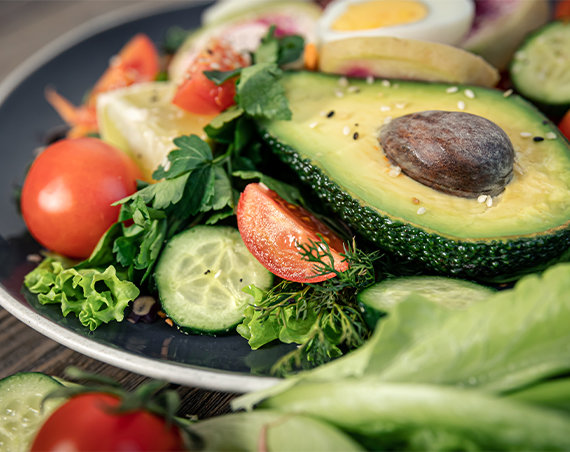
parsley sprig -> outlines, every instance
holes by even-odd
[[[246,309],[245,319],[238,327],[238,332],[248,340],[252,348],[256,349],[276,339],[286,343],[297,343],[298,347],[280,358],[273,366],[271,370],[273,374],[282,376],[300,369],[316,367],[362,345],[371,333],[356,298],[358,292],[375,281],[375,263],[381,256],[378,252],[368,253],[356,248],[354,241],[341,255],[350,265],[344,273],[334,269],[334,259],[331,251],[325,241],[312,241],[307,244],[299,244],[299,251],[304,260],[312,263],[316,276],[334,273],[335,277],[316,284],[302,284],[283,280],[265,293],[254,286],[247,289],[255,298],[254,303]]]

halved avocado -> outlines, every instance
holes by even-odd
[[[332,209],[364,236],[382,248],[440,273],[484,280],[502,280],[544,267],[567,251],[570,245],[570,147],[554,125],[522,98],[486,88],[418,82],[378,80],[374,82],[341,78],[319,73],[296,72],[286,74],[283,81],[293,115],[292,121],[266,121],[259,123],[262,134],[278,155],[296,171]],[[513,176],[498,196],[483,195],[468,198],[445,193],[416,181],[392,164],[381,147],[379,137],[383,125],[400,116],[429,110],[461,111],[487,118],[503,130],[511,141],[515,154]]]

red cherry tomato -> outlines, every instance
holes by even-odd
[[[296,244],[310,244],[311,240],[317,242],[322,240],[319,235],[327,242],[334,258],[334,268],[338,271],[343,271],[347,269],[348,265],[341,255],[344,249],[342,240],[331,230],[312,214],[302,207],[290,204],[273,191],[262,184],[252,183],[247,186],[240,197],[237,210],[238,227],[242,238],[250,252],[259,260],[262,265],[274,274],[284,279],[299,282],[318,282],[335,277],[334,273],[315,277],[314,264],[303,259]]]
[[[166,425],[165,420],[144,410],[140,410],[118,414],[111,411],[120,401],[114,396],[103,393],[87,393],[73,397],[53,412],[41,427],[35,438],[31,448],[32,452],[41,451],[45,452],[66,451],[106,451],[110,452],[121,451],[175,451],[184,450],[183,440],[180,432],[177,427]]]
[[[230,71],[247,65],[247,60],[240,54],[234,50],[230,44],[219,40],[212,40],[209,44],[194,60],[186,74],[186,78],[178,88],[172,102],[181,108],[192,113],[208,115],[220,113],[235,103],[236,83],[235,79],[227,80],[219,86],[205,76],[203,72],[209,70]]]
[[[96,102],[98,95],[104,92],[128,86],[136,83],[154,81],[160,70],[160,58],[157,50],[152,41],[145,34],[137,34],[122,48],[118,55],[112,58],[109,66],[94,86],[85,104],[78,107],[74,106],[66,99],[50,88],[46,92],[46,98],[66,123],[73,127],[67,136],[72,137],[84,136],[98,130],[96,115]]]
[[[27,175],[22,189],[21,204],[23,218],[30,232],[38,242],[50,250],[69,257],[78,258],[88,257],[105,231],[118,219],[120,207],[111,204],[136,192],[136,180],[141,178],[140,171],[130,158],[121,151],[95,138],[62,139],[45,149],[34,161]]]
[[[559,128],[563,135],[565,135],[568,140],[570,140],[570,110],[569,110],[562,119],[560,123],[559,124]]]
[[[568,21],[570,20],[570,0],[558,0],[555,4],[554,14],[554,18],[557,19]]]

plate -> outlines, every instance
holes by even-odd
[[[232,392],[246,392],[274,385],[279,380],[268,376],[271,364],[289,348],[281,344],[252,352],[245,340],[237,335],[214,337],[183,334],[163,322],[132,324],[126,321],[102,326],[93,332],[88,331],[74,317],[62,318],[59,306],[42,306],[22,288],[23,277],[35,266],[27,257],[41,249],[27,232],[14,201],[14,191],[23,181],[26,169],[33,158],[33,151],[44,143],[47,135],[61,124],[61,120],[44,99],[44,89],[50,85],[58,88],[61,93],[77,104],[105,67],[110,57],[131,37],[138,32],[145,32],[155,42],[160,43],[169,27],[177,26],[187,29],[197,28],[206,2],[178,5],[165,9],[143,12],[126,11],[121,14],[114,13],[92,21],[62,36],[21,65],[0,84],[0,133],[3,145],[0,149],[0,213],[0,305],[30,327],[69,348],[95,359],[132,372],[185,385]]]

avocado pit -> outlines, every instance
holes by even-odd
[[[396,118],[381,128],[379,136],[379,141],[388,159],[409,177],[429,187],[448,194],[468,198],[476,198],[482,195],[496,196],[502,192],[513,177],[514,149],[508,136],[498,125],[483,117],[463,112],[431,110],[414,113]]]

